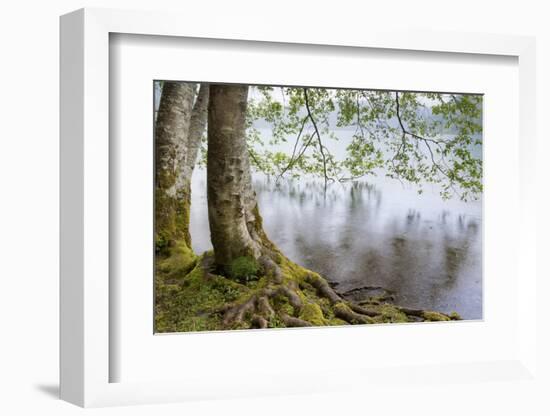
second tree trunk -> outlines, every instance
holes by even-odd
[[[216,263],[222,268],[227,268],[237,257],[251,257],[258,259],[262,254],[268,242],[263,231],[252,181],[245,131],[245,122],[248,94],[248,86],[230,85],[210,85],[210,94],[208,124],[207,187],[209,222]]]

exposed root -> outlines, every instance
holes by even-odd
[[[342,293],[340,295],[345,298],[359,304],[366,303],[365,300],[366,299],[371,302],[384,302],[386,301],[393,302],[395,298],[394,296],[395,292],[380,286],[363,286],[361,287],[357,287]]]
[[[381,291],[392,294],[394,292],[390,290],[380,286],[370,286],[366,285],[368,286],[363,286],[354,288],[347,291],[342,294],[345,296],[352,295],[352,294],[364,291]]]
[[[377,316],[381,313],[371,310],[367,309],[352,302],[348,302],[348,305],[351,310],[362,315],[373,317]]]
[[[236,306],[227,310],[224,317],[223,322],[224,326],[228,326],[232,323],[238,323],[242,322],[247,312],[251,312],[255,309],[256,297],[257,296],[253,296],[247,301],[242,304]]]
[[[282,283],[283,277],[282,272],[280,268],[270,257],[266,255],[262,255],[258,260],[259,263],[267,277],[271,279],[275,283]]]
[[[343,301],[342,297],[337,294],[330,286],[327,281],[319,276],[313,275],[311,274],[306,277],[306,282],[313,286],[317,291],[319,295],[326,298],[333,304]]]
[[[286,314],[282,313],[281,317],[283,321],[287,327],[309,327],[313,325],[309,322],[302,319],[290,316]]]
[[[423,318],[424,316],[424,312],[423,310],[413,309],[402,307],[397,307],[399,310],[407,315],[412,316]]]
[[[246,320],[247,315],[252,316],[255,321],[254,324],[260,327],[265,324],[260,318],[268,322],[277,315],[272,303],[279,297],[283,297],[292,308],[294,314],[299,314],[302,307],[302,301],[299,295],[289,287],[284,285],[274,287],[269,287],[260,290],[244,302],[227,308],[224,312],[223,324],[228,327],[239,325]],[[287,326],[303,326],[291,316],[284,313],[278,313],[285,324],[288,322]],[[284,315],[288,318],[287,320]]]
[[[350,306],[343,302],[340,302],[334,305],[334,310],[335,316],[351,324],[364,324],[373,323],[373,320],[368,316],[355,312]]]
[[[317,275],[310,274],[306,279],[307,282],[317,290],[318,295],[329,300],[333,308],[334,314],[337,317],[351,324],[360,324],[373,323],[372,317],[379,315],[379,313],[364,308],[350,301],[346,300],[333,289],[326,280]]]
[[[253,328],[264,329],[268,327],[268,321],[264,318],[262,316],[254,315],[252,318],[251,323]]]
[[[281,286],[277,289],[276,293],[281,295],[287,297],[288,300],[290,304],[294,309],[294,310],[298,312],[301,310],[302,306],[302,301],[296,291],[287,286]]]
[[[271,319],[274,315],[275,317],[275,312],[270,303],[267,297],[268,296],[263,296],[257,299],[257,307],[258,311],[261,315],[262,316],[268,318],[266,319]]]

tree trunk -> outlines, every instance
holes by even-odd
[[[189,185],[191,180],[192,174],[197,161],[197,158],[201,143],[202,138],[206,128],[208,115],[209,87],[208,83],[201,84],[194,104],[190,121],[187,149],[181,172],[181,177],[183,181],[187,180]]]
[[[194,168],[196,164],[202,138],[207,124],[209,87],[208,84],[201,84],[192,110],[185,148],[185,153],[183,151],[177,189],[177,197],[183,210],[183,216],[180,220],[179,226],[184,236],[184,240],[188,248],[191,249],[190,220],[191,192],[191,181]]]
[[[260,274],[267,278],[244,302],[229,305],[224,309],[223,326],[232,327],[241,325],[247,320],[251,326],[266,327],[273,319],[281,321],[287,326],[308,326],[314,324],[324,325],[328,322],[321,308],[320,298],[325,299],[328,316],[338,316],[349,322],[367,322],[371,318],[352,310],[321,276],[289,261],[267,237],[264,231],[253,187],[245,133],[245,119],[247,107],[248,86],[211,85],[208,121],[208,146],[207,185],[208,207],[211,238],[214,249],[214,261],[218,270],[227,276],[232,276],[232,263],[239,257],[254,258],[261,267]]]
[[[182,168],[187,155],[188,142],[192,111],[196,88],[196,84],[190,83],[165,82],[163,88],[159,109],[155,126],[155,170],[156,174],[155,183],[155,241],[158,249],[169,248],[177,242],[182,240],[190,248],[189,221],[189,202],[182,187],[181,174]]]
[[[245,119],[247,107],[248,86],[211,85],[208,121],[207,187],[209,222],[216,263],[221,269],[225,269],[238,257],[252,257],[257,259],[268,250],[275,248],[264,233],[253,186],[249,159],[245,135]]]

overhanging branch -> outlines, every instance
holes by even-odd
[[[314,128],[315,134],[317,136],[319,147],[320,152],[322,156],[324,178],[325,188],[326,189],[327,184],[330,179],[327,174],[327,167],[326,156],[324,150],[324,145],[323,147],[321,136],[318,129],[317,124],[313,116],[310,108],[308,95],[307,88],[303,88],[305,104],[309,119],[310,119]]]

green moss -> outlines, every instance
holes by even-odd
[[[239,282],[245,284],[246,284],[246,286],[252,290],[255,290],[263,288],[269,285],[269,279],[265,276],[261,276],[263,277],[255,278],[258,280],[251,280],[244,282]]]
[[[228,269],[229,273],[232,278],[237,280],[246,282],[259,279],[257,275],[260,269],[258,262],[252,257],[243,256],[235,259],[231,262]]]
[[[156,234],[155,237],[155,250],[156,254],[161,255],[166,255],[168,254],[169,244],[167,240],[165,235],[161,233],[162,234]]]
[[[268,237],[264,230],[263,223],[263,219],[259,211],[257,203],[252,209],[252,213],[256,219],[253,223],[254,228],[256,233],[265,246],[269,248],[274,252],[277,253],[279,252],[278,248],[274,245]]]
[[[158,181],[155,193],[155,245],[156,253],[163,256],[168,255],[170,251],[179,241],[183,241],[188,247],[191,247],[191,238],[189,229],[190,213],[190,183],[183,184],[177,191],[175,195],[170,191],[175,185],[176,177],[175,172],[171,170],[159,169],[157,180]]]
[[[282,320],[276,315],[272,315],[274,316],[271,316],[268,322],[268,327],[271,328],[285,328],[286,326]]]
[[[328,324],[328,322],[325,318],[322,311],[320,306],[315,303],[307,303],[302,306],[300,318],[311,323],[316,326],[323,326]]]
[[[188,247],[191,247],[191,237],[189,228],[190,220],[190,190],[189,185],[179,194],[176,207],[175,226],[175,232],[176,238],[181,239],[186,243]]]
[[[288,298],[279,294],[272,298],[273,307],[274,307],[277,312],[283,313],[287,315],[293,316],[295,312],[293,306],[289,303]]]
[[[452,320],[462,320],[461,316],[456,312],[454,311],[449,314],[449,318]]]
[[[333,318],[329,320],[328,325],[333,326],[338,326],[349,325],[347,322],[338,318]]]
[[[320,278],[320,276],[294,263],[285,257],[280,255],[278,261],[280,268],[284,278],[283,280],[286,282],[292,281],[299,284],[303,283],[307,277],[311,275]]]
[[[426,321],[449,321],[450,319],[449,317],[445,315],[438,312],[430,311],[423,311],[423,316]]]
[[[409,322],[407,316],[397,308],[390,304],[383,304],[376,310],[381,314],[373,319],[378,323],[400,323]]]
[[[157,278],[155,295],[156,299],[155,308],[155,332],[183,332],[213,330],[223,329],[222,320],[220,310],[223,306],[249,295],[250,289],[245,286],[224,277],[205,273],[198,261],[197,265],[176,284],[167,284],[161,278]]]
[[[178,242],[175,246],[171,248],[168,257],[164,258],[160,257],[157,258],[157,270],[167,278],[170,279],[174,279],[183,278],[189,271],[195,267],[197,261],[197,257],[185,242]]]

